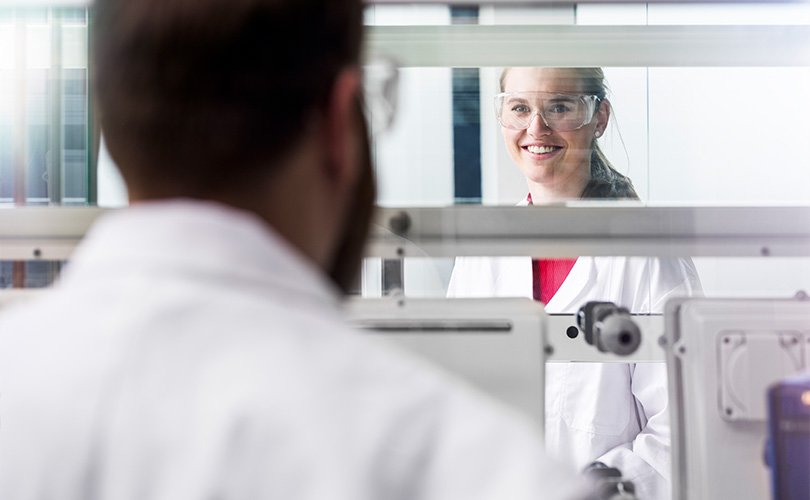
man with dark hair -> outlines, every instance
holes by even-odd
[[[97,0],[94,30],[94,80],[102,126],[112,155],[128,184],[132,206],[104,217],[87,236],[58,285],[42,299],[6,313],[0,321],[0,498],[7,500],[133,499],[440,500],[559,498],[573,485],[546,460],[529,425],[419,362],[349,330],[339,311],[339,298],[356,273],[374,199],[368,138],[360,106],[360,53],[362,6],[359,0]]]

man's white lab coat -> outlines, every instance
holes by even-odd
[[[105,217],[82,244],[54,292],[0,316],[0,498],[19,500],[345,499],[557,499],[572,486],[567,475],[546,461],[526,423],[414,360],[377,344],[371,336],[354,332],[343,322],[337,294],[321,273],[254,216],[217,205],[180,201],[140,205]]]
[[[546,368],[546,446],[551,455],[582,468],[595,460],[620,468],[627,479],[634,481],[640,499],[665,499],[670,497],[670,436],[665,365],[661,363],[547,363]],[[589,300],[613,301],[635,313],[661,313],[667,298],[700,293],[701,286],[691,259],[672,259],[612,257],[581,257],[545,309],[551,313],[574,313]],[[463,257],[456,260],[448,291],[449,297],[532,297],[532,260],[524,257],[493,258]]]

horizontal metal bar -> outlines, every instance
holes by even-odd
[[[93,222],[107,210],[96,207],[2,207],[0,211],[0,260],[47,260],[52,261],[67,260],[93,223]]]
[[[810,256],[810,207],[656,207],[581,203],[573,206],[500,207],[468,206],[437,208],[385,208],[378,211],[367,255],[381,257],[450,257],[463,255],[559,257],[572,256],[739,256],[761,257],[778,256]]]
[[[15,238],[81,239],[95,220],[104,213],[106,209],[95,207],[68,207],[60,206],[28,207],[10,206],[8,207],[0,207],[0,240],[4,241]]]
[[[582,203],[569,206],[504,207],[466,206],[435,208],[380,208],[366,255],[389,258],[412,257],[451,257],[461,255],[501,256],[505,255],[546,257],[619,255],[624,256],[810,256],[810,207],[662,207],[620,204]],[[105,209],[86,207],[20,207],[0,209],[0,260],[65,260],[93,222]]]
[[[543,66],[574,67],[580,66],[659,67],[810,66],[810,26],[588,26],[550,25],[534,26],[492,25],[449,25],[445,26],[373,26],[367,28],[367,51],[369,57],[384,56],[391,57],[404,67],[470,67]]]
[[[464,239],[455,241],[450,238],[431,240],[406,240],[394,237],[382,239],[376,238],[368,245],[366,256],[387,258],[398,257],[416,257],[495,256],[528,256],[542,258],[592,256],[727,257],[810,257],[810,239],[740,238],[719,238],[714,241],[696,237],[675,240],[658,237],[643,239],[616,237],[581,239],[569,239],[551,236],[537,236],[533,238]]]

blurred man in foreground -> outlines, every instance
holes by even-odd
[[[360,106],[361,1],[357,0],[100,0],[95,4],[94,79],[102,125],[110,152],[128,184],[132,207],[104,217],[89,233],[54,292],[0,318],[0,498],[12,500],[55,499],[237,499],[324,500],[434,499],[439,500],[565,498],[569,477],[547,463],[529,426],[417,361],[383,347],[347,328],[339,309],[341,295],[356,274],[375,196],[367,134]]]

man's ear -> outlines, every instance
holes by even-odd
[[[325,175],[340,185],[348,181],[352,182],[358,169],[359,159],[359,152],[357,104],[358,95],[360,91],[361,77],[359,68],[352,66],[343,69],[338,75],[332,88],[325,115],[323,145],[326,149]]]

